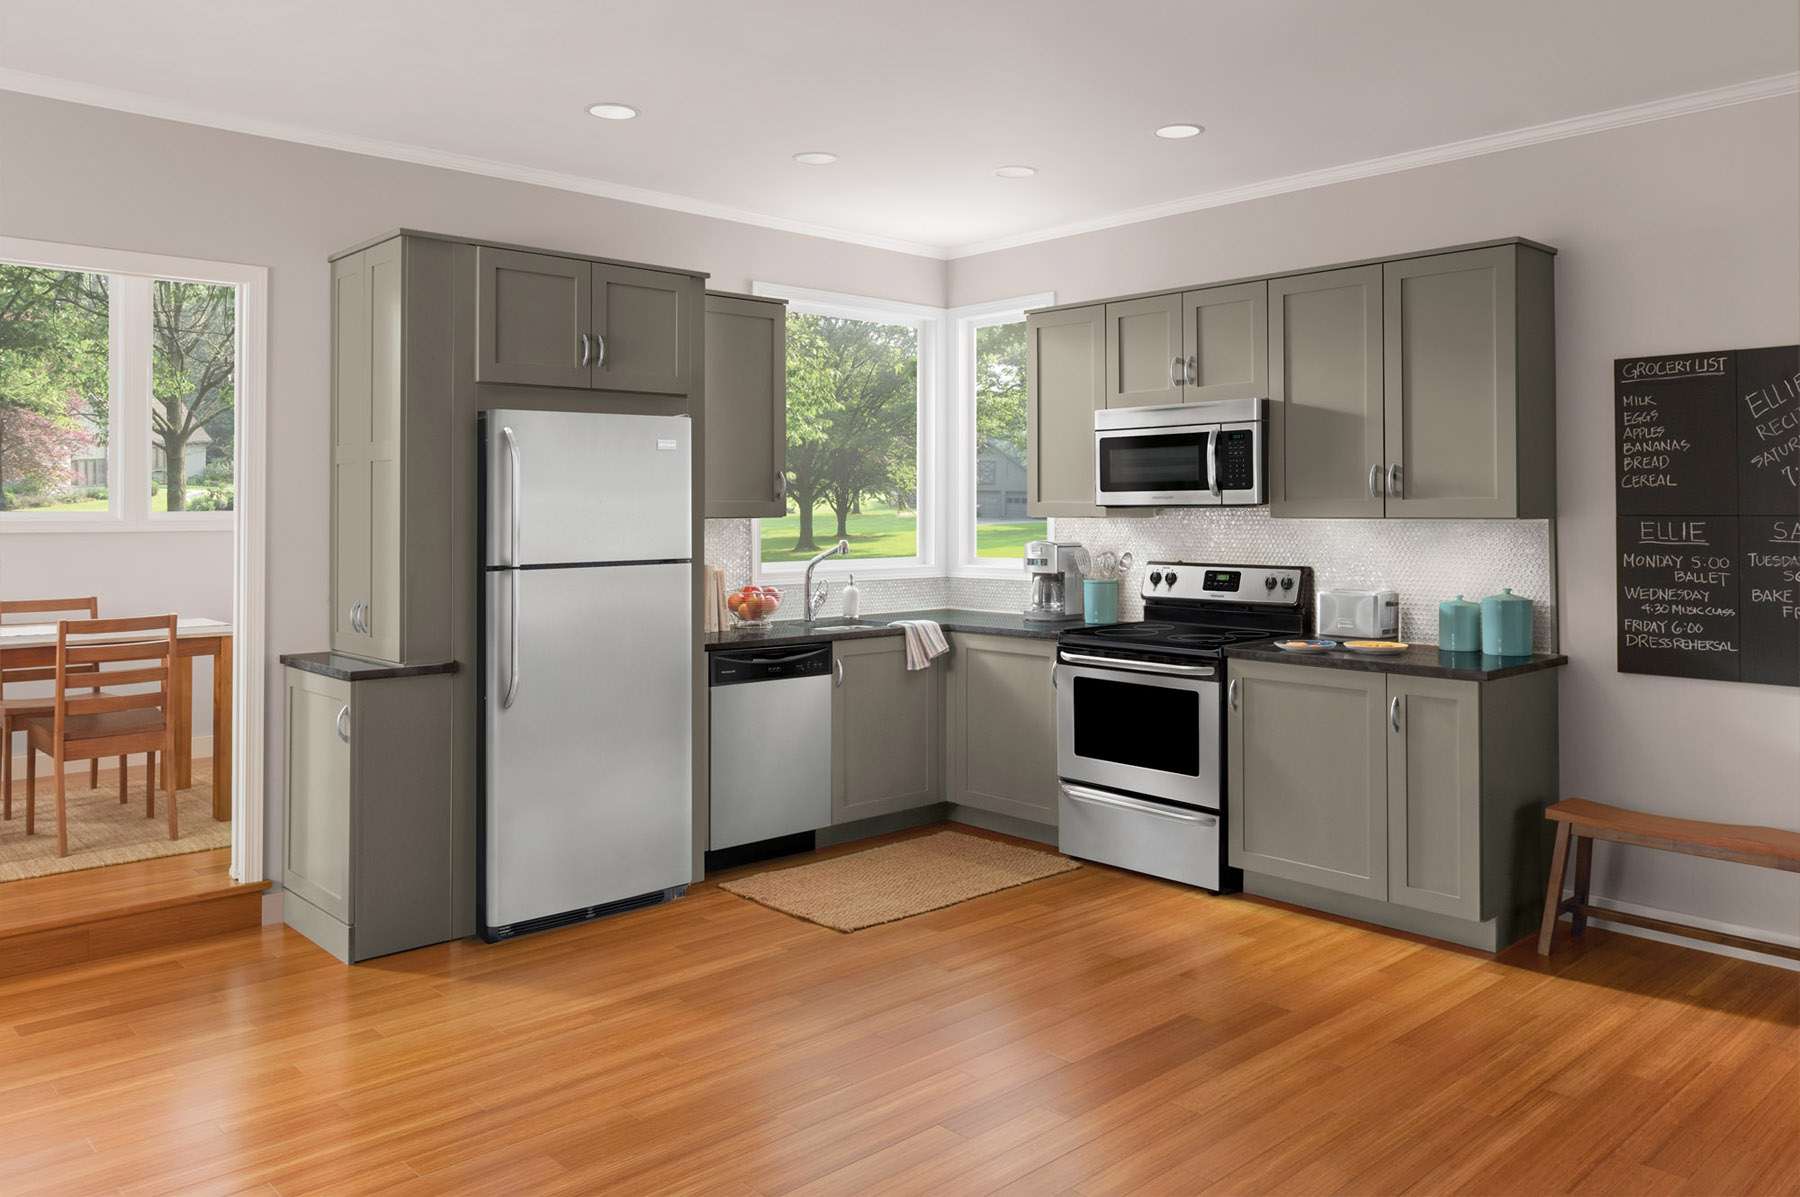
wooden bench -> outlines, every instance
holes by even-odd
[[[1549,955],[1557,917],[1565,912],[1571,915],[1572,935],[1580,936],[1590,915],[1625,924],[1800,960],[1799,948],[1589,905],[1592,846],[1595,839],[1637,845],[1800,873],[1800,832],[1659,816],[1577,798],[1548,806],[1545,816],[1556,823],[1556,834],[1538,945],[1539,955]],[[1572,897],[1562,899],[1562,884],[1573,840],[1575,869]]]

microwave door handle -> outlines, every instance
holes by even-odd
[[[1207,449],[1207,480],[1210,493],[1215,497],[1222,497],[1222,492],[1218,479],[1218,468],[1217,449],[1219,434],[1219,429],[1213,428],[1208,430]]]

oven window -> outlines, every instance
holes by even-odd
[[[1196,691],[1085,677],[1073,678],[1074,749],[1076,756],[1191,777],[1198,776],[1200,756],[1200,694]]]
[[[1099,440],[1099,458],[1100,490],[1111,493],[1143,491],[1191,491],[1207,489],[1205,457],[1206,435],[1203,431],[1136,436],[1108,436]]]

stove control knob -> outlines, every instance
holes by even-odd
[[[1162,573],[1158,570],[1152,570],[1148,577],[1150,585],[1154,588],[1160,585],[1163,577]]]
[[[1294,586],[1294,580],[1291,575],[1285,576],[1281,579],[1281,588],[1285,591],[1292,590]]]
[[[1173,588],[1177,581],[1177,575],[1175,571],[1171,570],[1165,573],[1165,578],[1169,586]]]
[[[1272,575],[1265,575],[1264,582],[1266,589],[1272,590],[1277,586],[1276,578]]]

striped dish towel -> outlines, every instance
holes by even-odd
[[[907,654],[907,669],[920,670],[928,668],[934,658],[947,653],[949,646],[939,624],[930,620],[899,620],[888,625],[902,628],[905,634]]]

